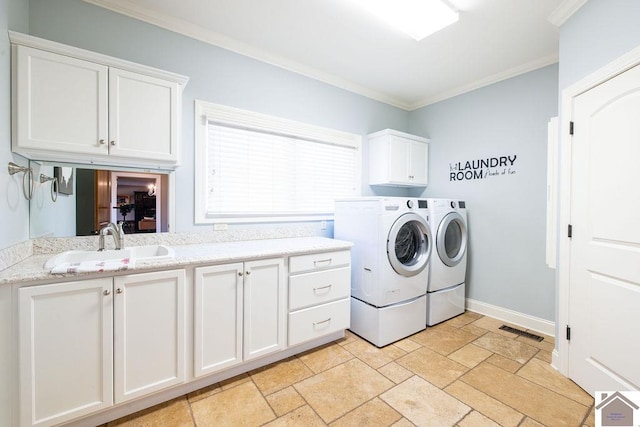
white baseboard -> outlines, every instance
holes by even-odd
[[[555,322],[518,312],[509,309],[466,298],[466,309],[470,311],[498,319],[521,327],[555,337]]]

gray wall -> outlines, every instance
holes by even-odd
[[[560,55],[559,86],[561,90],[567,87],[640,45],[640,0],[590,0],[560,28]]]
[[[176,172],[176,201],[177,211],[174,231],[187,231],[197,229],[194,223],[194,100],[199,99],[364,135],[388,127],[405,131],[408,125],[408,112],[241,55],[135,20],[77,0],[30,0],[29,28],[32,35],[190,76],[183,99],[182,166]],[[363,173],[363,194],[373,194],[366,184],[366,173]],[[318,234],[332,235],[331,224],[329,229]],[[390,194],[405,194],[400,190],[392,190]],[[362,168],[366,172],[366,162]]]
[[[555,317],[554,306],[554,274],[545,263],[546,178],[547,121],[557,114],[558,66],[552,65],[415,111],[410,114],[410,132],[430,136],[429,186],[424,194],[430,197],[458,198],[467,201],[470,238],[467,284],[467,294],[469,298],[553,321]],[[515,173],[461,181],[450,181],[450,165],[474,160],[517,155],[511,170]],[[500,173],[509,168],[497,167],[490,170]]]
[[[6,165],[11,161],[23,165],[27,164],[26,160],[11,153],[10,132],[11,127],[10,108],[10,48],[7,29],[28,32],[28,2],[23,0],[0,0],[0,165],[1,169],[0,178],[0,248],[4,248],[25,240],[29,239],[29,229],[28,224],[29,206],[20,189],[22,174],[11,177],[6,173]]]

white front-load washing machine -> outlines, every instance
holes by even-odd
[[[426,199],[391,197],[370,197],[336,201],[334,228],[334,238],[353,242],[352,256],[351,309],[351,330],[377,346],[381,347],[425,329],[426,297],[432,241],[430,228],[427,220],[427,203]]]
[[[429,210],[429,221],[435,241],[434,248],[434,253],[431,258],[429,280],[427,296],[427,325],[434,325],[463,313],[465,309],[465,284],[467,265],[467,245],[468,235],[466,203],[464,201],[447,199],[427,199]]]

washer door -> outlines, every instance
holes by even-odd
[[[424,218],[417,214],[413,213],[408,213],[399,217],[392,226],[389,233],[387,243],[387,250],[388,258],[394,270],[399,274],[406,277],[415,276],[425,269],[428,264],[431,248],[431,236],[428,224]]]
[[[436,246],[438,255],[444,264],[450,267],[453,267],[460,263],[465,254],[467,245],[467,231],[464,219],[458,212],[451,212],[445,216],[439,225],[436,238]]]

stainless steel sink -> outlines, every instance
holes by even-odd
[[[70,264],[88,262],[95,262],[117,260],[128,258],[133,261],[150,260],[162,260],[174,258],[175,254],[173,249],[164,245],[148,245],[146,246],[138,246],[130,247],[120,250],[91,251],[81,250],[73,250],[64,252],[49,259],[44,266],[45,269],[51,269],[62,264]]]

